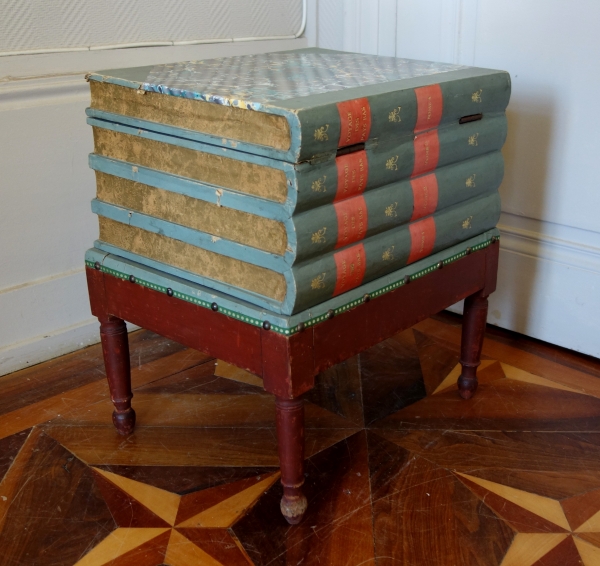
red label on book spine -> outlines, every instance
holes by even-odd
[[[351,100],[338,103],[337,106],[340,118],[340,135],[338,147],[343,147],[359,143],[366,142],[369,136],[371,125],[371,112],[369,103],[367,98],[361,98],[359,99]]]
[[[417,119],[414,131],[417,132],[433,128],[437,128],[441,120],[443,111],[443,96],[441,88],[439,84],[416,88],[415,91],[417,102]]]
[[[438,130],[434,130],[414,136],[414,165],[411,177],[415,177],[435,170],[438,164],[439,160],[440,145],[439,143]]]
[[[367,229],[368,220],[367,215],[367,208],[365,200],[363,196],[357,196],[353,198],[334,203],[338,224],[338,235],[336,248],[340,248],[364,239]]]
[[[432,214],[436,210],[438,202],[438,183],[435,173],[434,173],[411,180],[411,184],[413,195],[413,212],[410,220],[411,222]]]
[[[431,217],[415,222],[409,225],[411,240],[411,248],[409,257],[407,263],[410,264],[431,254],[435,243],[436,233],[436,227],[433,217]]]
[[[337,157],[336,162],[338,177],[337,190],[334,202],[342,200],[362,193],[365,189],[368,177],[368,160],[366,151],[362,150]]]
[[[334,253],[334,258],[336,265],[336,283],[333,295],[334,297],[361,285],[366,269],[366,256],[363,244],[359,244]]]

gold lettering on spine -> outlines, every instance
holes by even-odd
[[[428,139],[424,142],[425,150],[425,161],[424,163],[426,167],[428,164],[430,153],[430,143]]]
[[[466,179],[466,183],[465,183],[467,188],[472,188],[476,187],[475,178],[476,180],[476,174],[474,174],[472,175]]]
[[[343,259],[341,265],[341,273],[340,282],[341,288],[345,288],[347,275],[347,263],[346,259]]]
[[[478,138],[479,134],[478,133],[471,135],[468,139],[468,144],[471,146],[477,146],[478,144]]]
[[[347,114],[348,128],[345,143],[348,144],[352,136],[353,124],[353,116],[351,111],[350,110]]]
[[[323,227],[316,232],[312,234],[311,240],[313,244],[318,244],[325,243],[326,241],[325,235],[327,227]]]
[[[472,101],[476,103],[481,103],[482,101],[481,95],[483,89],[479,89],[479,90],[473,93],[471,97]]]
[[[385,215],[388,217],[397,217],[397,213],[396,211],[398,203],[394,202],[386,207],[385,210]]]
[[[395,246],[391,246],[391,247],[385,250],[382,255],[382,260],[385,261],[390,261],[394,259],[394,250]]]
[[[362,123],[361,140],[366,142],[367,136],[368,113],[366,106],[363,105],[361,109],[362,115]]]
[[[322,289],[325,288],[325,284],[324,280],[325,280],[326,273],[322,273],[316,277],[311,281],[311,288],[314,290]]]
[[[471,223],[473,216],[470,216],[462,222],[462,228],[465,229],[470,229],[471,227]]]
[[[401,106],[397,106],[399,107],[393,109],[389,114],[388,116],[389,122],[401,122]]]
[[[327,133],[329,128],[329,124],[327,124],[315,130],[314,135],[314,139],[317,141],[326,141],[329,139]]]
[[[421,232],[421,240],[420,244],[419,253],[420,255],[423,251],[425,246],[425,239],[426,237],[425,232],[423,229]]]
[[[427,185],[424,185],[422,188],[423,200],[422,204],[422,208],[424,211],[428,210],[428,206],[429,190]]]
[[[325,176],[324,176],[312,182],[311,187],[313,192],[326,192],[326,187],[325,182],[327,177]]]
[[[359,160],[359,187],[361,190],[365,188],[366,183],[365,174],[365,166],[363,157],[361,156]]]
[[[398,170],[397,161],[398,163],[399,156],[393,156],[395,157],[389,158],[386,162],[386,169],[391,170]]]

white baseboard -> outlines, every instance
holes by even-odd
[[[549,224],[504,213],[499,226],[502,234],[497,291],[490,296],[488,323],[596,357],[600,357],[599,321],[600,317],[600,235],[570,227]],[[448,310],[462,313],[462,304],[457,304]]]
[[[32,366],[97,343],[100,341],[99,324],[97,318],[93,317],[74,326],[60,329],[50,334],[36,336],[28,340],[0,349],[0,376]],[[139,327],[128,323],[127,327],[129,332],[139,329]]]
[[[24,341],[6,346],[0,350],[0,376],[22,369],[77,350],[99,342],[99,325],[97,319],[91,318],[81,323],[70,327],[63,328],[49,334],[39,335]]]
[[[88,299],[84,268],[41,279],[28,284],[0,290],[0,307],[3,323],[0,327],[0,376],[34,365],[93,344],[99,342],[99,323],[91,314]],[[131,325],[128,330],[139,328]]]

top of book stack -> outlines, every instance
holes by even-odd
[[[510,78],[507,72],[464,66],[311,48],[306,49],[132,68],[101,71],[88,75],[92,89],[92,104],[88,112],[89,117],[144,126],[158,132],[293,163],[334,155],[341,149],[398,138],[485,114],[505,111],[510,95]]]

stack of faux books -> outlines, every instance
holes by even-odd
[[[510,76],[502,71],[316,49],[291,51],[106,71],[89,75],[93,103],[86,113],[94,131],[95,150],[89,161],[97,176],[97,196],[92,206],[100,221],[98,249],[282,315],[296,314],[460,243],[476,240],[496,225],[501,211],[498,190],[503,174],[502,146],[506,136],[505,109],[510,97]]]

